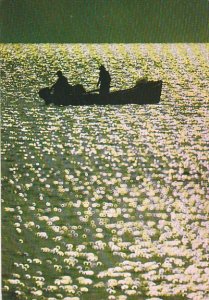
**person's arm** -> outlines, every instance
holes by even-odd
[[[64,78],[64,82],[67,86],[68,84],[68,80],[65,76]]]
[[[58,83],[59,78],[52,86],[50,89],[50,92],[52,92]]]
[[[101,81],[101,72],[99,75],[99,79],[97,85],[98,87]]]
[[[55,85],[54,83],[50,89],[50,92],[52,92],[55,86]]]

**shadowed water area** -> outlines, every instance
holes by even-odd
[[[176,299],[207,299],[208,277],[208,178],[209,172],[208,141],[207,60],[208,44],[26,44],[1,44],[2,156],[2,267],[4,300],[19,299],[113,300]],[[163,80],[161,102],[157,105],[91,106],[59,107],[52,105],[46,106],[37,94],[40,88],[52,85],[56,79],[56,71],[61,70],[71,84],[83,84],[87,91],[95,89],[98,78],[100,64],[105,64],[112,77],[111,90],[125,89],[133,86],[139,78],[146,77],[150,80]]]

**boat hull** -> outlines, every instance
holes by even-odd
[[[50,88],[44,88],[39,91],[39,96],[44,100],[46,104],[54,103],[56,105],[74,105],[78,106],[87,105],[114,105],[137,104],[141,105],[144,104],[156,104],[160,102],[160,98],[162,89],[162,81],[151,81],[146,83],[142,83],[135,87],[129,89],[113,92],[103,96],[98,94],[92,94],[88,93],[79,95],[67,95],[56,97],[52,94],[50,94]]]

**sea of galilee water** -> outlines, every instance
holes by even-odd
[[[209,273],[208,262],[209,220],[208,190],[209,165],[208,144],[209,140],[208,91],[208,44],[0,44],[1,58],[2,160],[2,284],[3,300],[60,300],[180,300],[185,299],[208,300]],[[87,91],[95,90],[97,84],[100,64],[104,64],[111,74],[111,91],[133,87],[139,78],[163,81],[161,100],[158,105],[90,106],[46,106],[38,94],[39,89],[53,84],[56,79],[56,71],[61,70],[71,84],[82,83]]]

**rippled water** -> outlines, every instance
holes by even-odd
[[[102,299],[106,300],[165,299],[207,299],[208,277],[208,178],[208,141],[207,62],[208,44],[169,44],[87,45],[83,44],[67,45],[0,45],[2,60],[1,90],[2,110],[2,221],[3,257],[2,266],[4,299],[70,299],[75,300]],[[87,90],[95,89],[98,77],[98,65],[104,63],[111,73],[113,90],[133,86],[138,78],[145,77],[151,80],[163,79],[163,89],[160,105],[133,105],[118,106],[66,107],[45,106],[36,92],[42,87],[52,85],[55,80],[55,72],[60,68],[72,84],[82,83]]]

